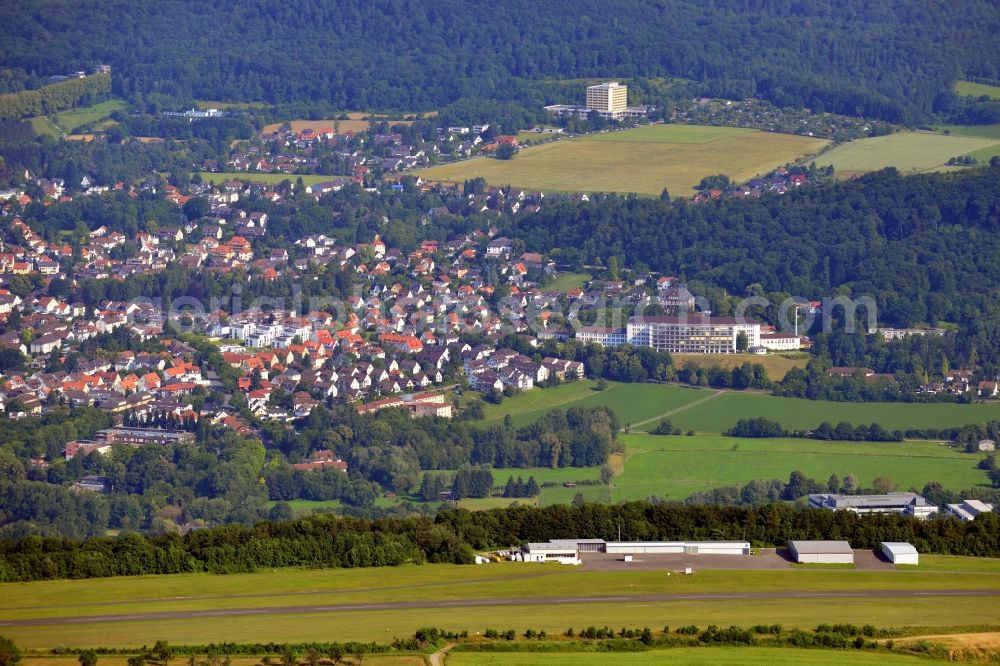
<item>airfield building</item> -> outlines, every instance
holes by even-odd
[[[915,547],[909,543],[903,542],[882,542],[881,547],[882,552],[889,561],[895,564],[916,565],[919,563],[919,556]]]
[[[876,513],[905,515],[925,520],[938,511],[936,506],[930,503],[920,495],[910,492],[900,492],[881,495],[848,495],[824,493],[809,495],[809,508],[852,511],[861,514],[871,514]]]
[[[965,522],[974,520],[976,516],[982,513],[989,513],[994,509],[993,505],[985,503],[979,500],[964,500],[960,503],[956,504],[947,504],[946,508],[948,515],[956,517]]]
[[[789,541],[789,549],[795,561],[799,563],[846,564],[854,564],[854,553],[849,543],[844,541],[819,540],[815,541],[805,540]]]

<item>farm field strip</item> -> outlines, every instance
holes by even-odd
[[[675,195],[689,192],[705,176],[724,173],[739,182],[767,172],[775,167],[816,152],[828,142],[821,139],[733,128],[683,125],[657,125],[567,139],[525,148],[512,161],[479,157],[413,172],[426,179],[460,182],[473,177],[483,177],[491,184],[510,184],[517,187],[550,191],[610,191],[657,195],[666,187]]]
[[[792,471],[799,470],[822,483],[835,473],[841,480],[848,474],[854,474],[864,486],[870,486],[875,478],[886,475],[901,491],[913,487],[919,489],[934,480],[955,491],[989,483],[986,472],[977,468],[978,456],[948,450],[930,442],[877,443],[822,442],[815,440],[781,440],[743,439],[720,436],[662,436],[631,434],[621,436],[628,454],[624,472],[613,480],[611,501],[640,500],[654,495],[671,500],[683,500],[696,491],[745,483],[753,479],[774,479],[787,480]],[[543,501],[554,501],[555,495],[543,492]]]
[[[985,95],[994,99],[1000,99],[1000,87],[991,85],[961,80],[956,83],[955,90],[960,95],[978,97]]]
[[[816,161],[819,167],[833,165],[836,171],[860,172],[877,170],[888,167],[895,167],[902,172],[920,172],[938,170],[945,167],[948,158],[969,154],[975,151],[993,148],[998,143],[998,139],[976,136],[945,135],[933,132],[920,131],[897,133],[885,136],[862,139],[843,144],[821,155]]]

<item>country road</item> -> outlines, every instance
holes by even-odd
[[[483,599],[306,605],[205,610],[173,611],[83,616],[10,619],[0,619],[0,627],[25,626],[44,626],[155,620],[190,619],[298,614],[337,613],[378,610],[383,611],[472,607],[532,606],[634,602],[638,603],[770,599],[842,599],[875,598],[893,599],[931,597],[1000,597],[1000,589],[982,590],[865,590],[838,592],[755,592],[724,594],[666,594],[644,595],[542,597],[534,598],[491,598]]]

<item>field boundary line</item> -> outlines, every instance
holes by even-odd
[[[690,403],[673,409],[658,415],[630,425],[629,433],[636,426],[641,426],[651,422],[671,416],[714,399],[729,392],[725,390],[715,390],[717,391],[713,394]],[[623,427],[619,432],[625,432]]]

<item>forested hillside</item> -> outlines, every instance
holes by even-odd
[[[907,325],[921,322],[960,321],[981,332],[990,326],[988,313],[995,309],[1000,272],[995,259],[1000,253],[1000,166],[958,174],[901,177],[893,168],[845,183],[798,189],[780,197],[723,200],[702,205],[670,203],[647,199],[610,197],[600,205],[566,202],[546,206],[541,212],[515,220],[508,232],[524,240],[528,250],[551,252],[558,261],[570,264],[608,263],[613,256],[623,265],[641,265],[723,289],[741,299],[756,284],[761,292],[782,292],[814,299],[842,294],[873,296],[878,306],[880,323]],[[725,314],[735,303],[720,296],[713,299],[713,311]],[[997,347],[996,339],[983,339],[981,349]]]
[[[584,0],[537,3],[526,0],[396,0],[287,3],[275,0],[247,3],[230,0],[208,3],[107,0],[13,0],[0,6],[4,37],[0,46],[0,63],[11,69],[0,89],[12,89],[35,76],[89,68],[100,62],[114,66],[115,92],[133,99],[159,93],[173,97],[271,102],[329,102],[339,108],[429,110],[462,98],[514,99],[541,104],[518,80],[546,78],[669,76],[704,82],[704,93],[742,98],[758,94],[780,104],[902,121],[925,118],[960,76],[995,78],[1000,74],[1000,14],[991,0],[869,3],[865,0],[818,0],[806,3],[783,3],[766,0],[624,0],[614,3]]]

